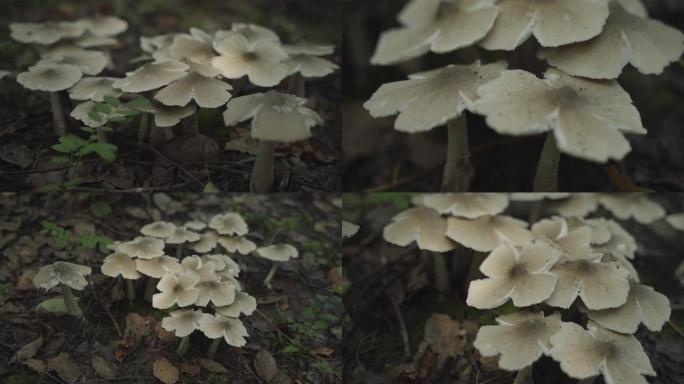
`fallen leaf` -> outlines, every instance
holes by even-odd
[[[200,365],[194,363],[188,362],[183,362],[180,368],[181,372],[190,376],[194,377],[199,375],[201,371],[201,369]]]
[[[254,360],[254,364],[256,372],[261,378],[269,382],[277,375],[279,370],[276,362],[273,356],[269,351],[265,349],[261,349],[256,355]]]
[[[189,138],[181,145],[180,152],[180,162],[185,163],[214,162],[218,160],[218,155],[219,147],[216,141],[210,137],[205,135],[200,134]]]
[[[114,369],[105,359],[97,355],[93,355],[91,359],[91,364],[94,369],[99,376],[106,379],[110,379],[116,376]]]
[[[450,357],[454,357],[461,353],[467,342],[467,333],[461,322],[451,319],[448,315],[442,314],[433,314],[426,323],[423,345],[428,346],[437,354],[439,365],[443,364],[446,359]]]
[[[327,345],[323,345],[323,346],[316,347],[312,349],[312,352],[318,355],[323,356],[330,356],[336,351],[331,346]]]
[[[329,146],[321,142],[310,140],[298,142],[290,145],[290,151],[294,154],[307,154],[311,156],[315,159],[323,163],[330,163],[336,160],[337,156],[332,150]]]
[[[237,134],[229,141],[224,145],[224,150],[229,151],[233,151],[255,155],[258,150],[258,141],[251,138],[251,134],[249,129],[241,128],[236,129]]]
[[[16,352],[16,358],[20,361],[28,359],[34,357],[37,353],[43,344],[43,339],[41,335],[38,338],[25,345]]]
[[[612,165],[608,165],[603,167],[609,178],[612,185],[616,192],[649,192],[649,190],[642,187],[636,184],[632,178],[620,172],[616,166]]]
[[[163,357],[159,357],[153,364],[153,375],[165,384],[174,384],[178,381],[180,372],[169,360]]]
[[[292,383],[292,379],[287,375],[281,371],[278,371],[278,372],[273,379],[269,381],[269,384],[290,384]]]
[[[28,167],[33,163],[34,159],[34,153],[28,147],[24,145],[5,144],[0,147],[0,159],[24,169]]]
[[[44,362],[42,360],[36,359],[31,358],[24,361],[23,364],[25,365],[35,372],[41,374],[45,372],[46,366]]]
[[[22,273],[17,280],[16,287],[15,285],[16,290],[21,291],[27,291],[36,289],[33,283],[33,278],[36,272],[31,270],[27,270]]]
[[[70,358],[69,354],[65,353],[61,353],[56,357],[48,360],[48,369],[56,371],[59,377],[66,382],[71,384],[76,382],[80,376],[80,372],[79,368]]]
[[[198,360],[201,366],[208,371],[214,373],[226,373],[228,372],[225,367],[221,364],[213,360],[203,358],[199,358]]]

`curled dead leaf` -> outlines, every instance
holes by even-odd
[[[180,369],[181,373],[187,374],[188,375],[192,377],[198,376],[199,375],[201,371],[201,366],[193,362],[183,362],[181,365]]]
[[[37,353],[43,344],[43,339],[41,335],[38,338],[25,345],[16,352],[16,356],[17,360],[22,361],[34,357]]]
[[[263,379],[269,382],[275,378],[279,371],[277,364],[274,357],[269,351],[265,349],[261,349],[256,355],[254,361],[254,366],[257,374]]]
[[[48,359],[47,369],[56,371],[59,377],[66,382],[70,384],[77,382],[77,381],[80,376],[80,370],[78,366],[74,363],[69,354],[65,353],[61,353],[54,358]]]
[[[114,368],[103,358],[97,355],[93,355],[91,359],[91,364],[93,368],[99,376],[106,379],[110,379],[116,376]]]
[[[24,365],[35,372],[40,374],[44,373],[46,369],[46,364],[41,360],[32,358],[24,361],[23,362]]]
[[[198,360],[201,366],[208,371],[214,373],[226,373],[228,372],[226,368],[221,364],[213,360],[202,358],[198,359]]]
[[[161,357],[154,361],[153,366],[153,375],[163,383],[166,384],[174,384],[178,381],[180,373],[178,369],[167,359],[163,357]]]

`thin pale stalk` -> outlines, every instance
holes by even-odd
[[[211,359],[214,359],[218,348],[222,338],[218,338],[213,340],[209,348],[207,353],[207,357]]]
[[[435,278],[435,282],[437,289],[439,293],[444,294],[448,293],[450,289],[449,272],[447,268],[447,264],[445,255],[441,253],[436,252],[432,252],[432,261],[434,272]]]
[[[468,138],[468,130],[466,116],[464,114],[452,120],[447,123],[448,138],[447,157],[443,175],[442,186],[442,191],[447,192],[464,192],[469,190],[472,173],[470,162],[470,154]]]
[[[129,301],[134,301],[135,299],[135,290],[134,281],[130,279],[124,279],[126,283],[127,293],[127,297]]]
[[[199,130],[198,123],[199,125],[198,114],[197,110],[188,117],[184,119],[183,126],[183,136],[190,137],[199,135]]]
[[[55,134],[61,137],[67,134],[67,123],[65,114],[60,94],[57,92],[50,92],[50,99],[53,116],[54,129]]]
[[[528,366],[519,371],[518,372],[514,381],[513,384],[534,384],[532,374],[532,366]]]
[[[273,187],[274,171],[274,155],[275,143],[270,141],[265,141],[261,140],[259,144],[258,150],[250,181],[250,191],[260,193],[267,192],[271,192]]]
[[[278,268],[278,264],[274,262],[271,269],[265,279],[263,283],[263,285],[270,288],[270,284],[276,273]]]
[[[145,141],[150,135],[150,122],[151,114],[145,112],[141,112],[140,117],[140,121],[138,133],[138,142],[141,143]]]
[[[553,132],[549,132],[543,148],[537,168],[533,188],[534,192],[556,192],[558,189],[558,172],[561,154],[558,148]]]
[[[187,351],[189,347],[189,335],[184,337],[183,337],[179,343],[177,350],[177,354],[181,356],[183,356]]]
[[[84,316],[77,304],[76,299],[72,292],[71,288],[63,284],[60,284],[60,287],[66,309],[69,314],[75,316],[80,317]]]

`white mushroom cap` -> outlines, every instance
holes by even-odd
[[[135,259],[136,270],[147,276],[155,278],[161,278],[168,273],[180,274],[185,269],[175,257],[165,255],[152,259]]]
[[[383,65],[395,63],[417,57],[429,51],[444,53],[468,46],[485,37],[492,28],[498,13],[498,8],[492,0],[468,0],[454,1],[432,0],[413,0],[402,11],[398,17],[405,27],[390,30],[383,33],[380,38],[374,54],[371,59],[371,63]]]
[[[189,335],[199,328],[199,323],[203,315],[202,311],[187,309],[172,311],[169,317],[163,318],[161,324],[163,329],[170,332],[174,332],[176,337],[184,337]]]
[[[649,199],[648,195],[639,193],[626,193],[624,194],[602,194],[600,197],[600,203],[614,215],[618,218],[624,220],[632,218],[638,222],[644,224],[649,224],[666,217],[666,210],[659,204],[653,200]]]
[[[9,75],[12,72],[5,70],[0,70],[0,80]]]
[[[282,47],[285,52],[289,55],[300,55],[319,56],[332,55],[335,51],[335,45],[320,45],[304,43],[300,44],[283,44]]]
[[[71,65],[51,63],[44,63],[30,67],[27,72],[20,73],[17,77],[17,82],[28,89],[54,92],[64,90],[70,88],[80,80],[82,76],[82,72],[77,66]]]
[[[385,117],[400,113],[394,126],[397,131],[413,133],[426,131],[445,124],[450,120],[461,115],[465,109],[470,107],[477,98],[477,91],[479,87],[498,77],[505,69],[505,63],[501,62],[481,66],[479,62],[469,65],[449,65],[443,68],[412,75],[407,80],[385,84],[380,87],[364,105],[373,117]]]
[[[217,55],[213,47],[213,38],[205,32],[196,28],[192,28],[191,30],[194,34],[184,34],[176,35],[168,49],[170,58],[177,59],[188,58],[201,63],[210,63],[211,59]]]
[[[120,79],[114,82],[113,86],[120,89],[125,92],[135,93],[148,91],[165,86],[185,76],[187,71],[190,67],[186,64],[178,61],[167,61],[155,62],[146,64],[132,72],[128,72],[126,78]]]
[[[24,43],[35,43],[45,45],[51,45],[64,38],[75,38],[80,36],[85,32],[85,28],[77,23],[69,22],[48,22],[46,23],[11,23],[10,26],[12,39]]]
[[[279,36],[272,30],[263,26],[251,23],[233,23],[231,26],[231,32],[240,34],[246,38],[249,42],[255,42],[261,39],[265,39],[276,42],[280,42]],[[217,40],[226,36],[225,31],[218,31],[216,35]]]
[[[231,85],[220,80],[206,77],[196,72],[192,71],[182,78],[159,90],[155,95],[155,99],[166,105],[173,106],[185,106],[193,100],[201,107],[206,108],[216,108],[224,104],[231,98],[231,94],[227,91],[234,89]]]
[[[562,217],[556,216],[549,219],[544,219],[532,225],[531,230],[534,235],[547,241],[559,250],[563,256],[574,259],[593,259],[600,255],[594,252],[591,246],[592,242],[592,231],[591,227],[585,226],[570,227],[566,219]]]
[[[156,56],[156,53],[160,51],[165,51],[165,58],[168,59],[168,49],[173,42],[174,39],[177,34],[163,34],[152,37],[144,37],[144,36],[140,38],[140,46],[143,51],[151,54]],[[160,60],[161,58],[155,57],[155,60]]]
[[[468,291],[467,304],[478,309],[487,309],[499,307],[511,299],[516,307],[524,307],[540,303],[549,298],[554,290],[557,279],[555,275],[549,272],[549,268],[557,261],[560,255],[557,250],[542,241],[534,241],[523,247],[518,247],[507,244],[501,245],[492,251],[480,266],[480,270],[488,278],[471,281]]]
[[[233,303],[227,306],[221,307],[216,307],[216,312],[222,315],[230,317],[237,318],[242,314],[249,316],[256,310],[257,306],[257,302],[255,298],[246,293],[242,292],[236,292],[235,299]]]
[[[527,40],[533,34],[543,47],[554,47],[588,40],[600,34],[609,15],[608,0],[502,0],[498,2],[499,14],[490,32],[479,44],[488,50],[513,50]]]
[[[287,244],[276,244],[274,245],[267,246],[256,249],[256,253],[261,257],[274,261],[284,262],[289,260],[292,258],[296,258],[300,255],[297,249],[291,245]]]
[[[141,111],[154,114],[155,124],[158,127],[172,127],[178,124],[183,119],[193,114],[198,109],[194,102],[183,107],[174,107],[157,104],[148,105],[138,109]]]
[[[392,218],[392,222],[383,229],[383,238],[390,243],[400,246],[407,246],[415,241],[418,248],[435,252],[448,252],[455,248],[456,244],[446,236],[447,226],[446,220],[436,211],[431,208],[423,207],[414,207],[400,213]]]
[[[561,323],[561,330],[551,338],[552,347],[550,354],[554,360],[559,361],[563,371],[571,377],[578,379],[585,379],[602,373],[606,383],[639,384],[645,384],[646,382],[642,375],[656,375],[647,356],[638,340],[633,335],[622,335],[601,328],[590,323],[587,331],[575,323]]]
[[[200,231],[206,229],[209,225],[203,221],[193,220],[184,223],[183,226],[184,228],[189,229],[196,231]]]
[[[607,253],[612,255],[616,255],[632,259],[634,258],[637,248],[637,244],[635,238],[628,233],[625,229],[616,222],[612,220],[602,219],[590,219],[586,221],[595,227],[602,226],[610,232],[611,236],[608,242],[600,244],[594,247],[595,252]]]
[[[192,243],[197,241],[200,239],[200,235],[197,233],[189,230],[184,227],[175,227],[175,228],[171,235],[165,238],[165,242],[168,244],[175,244]]]
[[[342,238],[349,238],[355,235],[358,231],[360,227],[357,225],[353,223],[349,222],[343,220],[342,223],[341,228],[342,234]]]
[[[532,201],[538,201],[546,199],[549,200],[558,200],[567,198],[572,195],[569,193],[556,192],[544,193],[533,193],[527,192],[525,193],[511,193],[510,198],[513,201],[521,201],[525,202]]]
[[[197,284],[196,287],[199,291],[199,295],[194,305],[203,306],[207,306],[210,301],[217,307],[230,305],[234,302],[236,294],[235,286],[230,281],[223,281],[218,275],[214,278],[210,279],[204,279]]]
[[[172,223],[164,221],[157,221],[150,223],[143,226],[140,231],[143,235],[151,237],[161,238],[165,238],[171,236],[174,232],[176,228],[176,225]]]
[[[203,264],[210,263],[214,264],[216,273],[226,278],[234,277],[238,277],[240,273],[240,267],[233,259],[226,255],[222,254],[210,254],[208,255],[203,255],[201,259]],[[235,284],[236,280],[230,280],[236,285],[236,289],[240,290],[239,284]]]
[[[528,366],[539,359],[544,354],[548,354],[551,348],[550,338],[561,329],[561,318],[558,312],[546,317],[543,312],[535,313],[523,311],[500,316],[496,320],[499,325],[481,327],[473,344],[483,356],[489,357],[501,354],[498,367],[510,371],[516,371]]]
[[[119,97],[122,93],[120,90],[113,88],[112,83],[117,80],[117,78],[105,77],[87,77],[83,78],[69,90],[69,95],[72,100],[90,100],[98,102],[103,102],[105,96]]]
[[[199,290],[195,287],[200,280],[200,278],[196,273],[189,271],[178,274],[168,273],[161,278],[157,285],[157,289],[162,293],[153,294],[153,307],[163,309],[171,308],[175,303],[180,307],[185,307],[194,304],[199,295]]]
[[[112,47],[120,45],[120,41],[115,38],[111,37],[102,36],[98,36],[88,31],[86,31],[83,35],[71,41],[71,43],[79,47],[83,48],[106,47]]]
[[[234,235],[242,236],[247,234],[249,230],[247,223],[244,220],[241,215],[234,213],[226,213],[224,214],[218,214],[210,218],[209,227],[217,231],[218,234],[235,236]]]
[[[134,259],[125,253],[117,252],[107,256],[104,260],[101,269],[102,273],[107,276],[114,277],[121,275],[123,278],[133,280],[140,278],[141,276],[136,269],[136,263]]]
[[[504,211],[510,203],[507,194],[497,193],[447,193],[445,194],[425,194],[415,199],[415,203],[432,208],[441,214],[446,214],[454,216],[472,219],[487,215],[496,215]]]
[[[589,41],[572,45],[544,50],[540,53],[540,57],[544,58],[552,65],[571,75],[597,79],[615,79],[621,74],[623,69],[627,64],[631,64],[643,74],[659,74],[671,63],[678,61],[684,51],[684,33],[657,20],[650,19],[635,15],[622,7],[618,2],[612,1],[611,6],[611,13],[604,30],[599,36]]]
[[[645,134],[638,110],[633,106],[629,94],[615,81],[598,82],[575,78],[552,69],[546,72],[545,79],[540,79],[530,73],[520,70],[504,71],[500,77],[479,88],[480,99],[475,103],[473,110],[486,116],[488,125],[499,133],[518,136],[537,134],[552,130],[559,148],[562,152],[595,162],[606,162],[611,159],[620,160],[631,150],[631,146],[622,133]]]
[[[611,262],[617,264],[621,268],[627,271],[629,279],[633,280],[640,283],[640,279],[639,275],[631,261],[624,256],[620,254],[614,253],[608,253],[610,254],[605,254],[602,260],[604,262]]]
[[[592,213],[598,208],[598,199],[599,195],[595,193],[574,193],[566,199],[553,203],[550,208],[551,211],[558,213],[563,216],[568,217],[583,218]]]
[[[51,63],[56,64],[72,65],[77,67],[81,70],[83,74],[90,75],[97,75],[103,71],[108,62],[108,58],[104,53],[97,51],[85,50],[81,49],[62,52],[57,51],[44,55],[44,58],[35,65],[39,65]]]
[[[666,217],[666,222],[675,229],[679,230],[680,231],[684,231],[684,213],[678,213],[676,214],[672,214]]]
[[[523,221],[509,216],[500,215],[498,216],[482,216],[476,219],[470,219],[451,217],[447,219],[447,228],[446,235],[454,241],[474,250],[481,252],[485,252],[490,251],[504,243],[523,246],[529,243],[533,237],[527,228],[527,223]]]
[[[233,253],[239,252],[241,255],[246,255],[256,250],[257,247],[256,244],[245,237],[241,236],[221,236],[218,241],[228,252]]]
[[[609,221],[603,218],[589,219],[583,219],[575,217],[570,217],[565,219],[568,227],[568,232],[571,232],[578,228],[585,227],[590,228],[591,234],[590,244],[594,246],[599,246],[607,244],[613,236],[612,232],[609,228]]]
[[[633,14],[642,17],[648,17],[648,11],[642,1],[643,0],[616,0],[624,9]]]
[[[133,240],[119,244],[118,251],[127,254],[131,257],[145,259],[152,259],[164,255],[164,241],[160,239],[149,237],[138,237]]]
[[[290,54],[288,58],[282,62],[288,67],[288,75],[299,73],[302,77],[309,78],[315,78],[324,77],[338,70],[339,66],[332,62],[315,56],[302,54]]]
[[[75,108],[71,111],[70,116],[77,120],[81,121],[84,124],[89,127],[101,127],[107,123],[107,119],[105,118],[99,121],[93,119],[90,115],[90,111],[96,111],[96,103],[93,101],[87,101],[78,104]]]
[[[114,36],[120,34],[128,29],[128,22],[120,18],[113,16],[96,16],[96,17],[80,19],[77,23],[87,29],[91,33],[97,36],[104,37]]]
[[[200,235],[200,239],[198,241],[191,244],[190,248],[196,252],[201,253],[206,253],[211,251],[217,247],[218,243],[219,235],[214,231],[208,231]]]
[[[36,287],[48,290],[60,284],[63,284],[75,290],[83,290],[87,284],[86,276],[91,274],[92,269],[86,266],[65,262],[54,262],[56,263],[42,267],[33,278],[33,282]]]
[[[207,338],[215,339],[223,337],[228,344],[232,346],[239,347],[246,345],[245,337],[249,336],[243,324],[239,319],[218,315],[204,314],[200,322],[200,328]]]
[[[285,94],[273,91],[235,98],[227,104],[227,108],[223,115],[225,124],[230,126],[253,118],[251,126],[251,137],[259,140],[263,140],[288,143],[306,139],[311,137],[311,127],[324,124],[322,118],[314,111],[304,106],[308,100],[291,95]]]
[[[642,285],[634,281],[630,281],[630,292],[626,303],[620,307],[595,311],[586,311],[589,318],[603,327],[616,332],[632,334],[636,332],[640,323],[642,323],[650,330],[654,332],[660,331],[665,323],[669,320],[671,313],[671,309],[669,301],[667,297],[648,286]]]
[[[222,75],[231,79],[241,78],[246,75],[252,84],[262,87],[272,87],[280,83],[288,74],[288,67],[282,63],[287,57],[280,44],[263,38],[251,43],[243,36],[238,33],[228,38],[214,41],[214,47],[221,55],[210,60],[212,65],[221,71]]]

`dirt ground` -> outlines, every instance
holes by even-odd
[[[105,70],[101,76],[122,77],[138,65],[128,63],[132,58],[140,56],[139,37],[174,32],[186,32],[191,26],[211,31],[229,27],[232,22],[249,22],[264,25],[278,32],[285,42],[304,42],[341,45],[341,10],[337,2],[298,1],[126,0],[78,1],[32,0],[3,2],[4,11],[0,17],[0,68],[19,73],[36,61],[36,53],[27,46],[9,39],[8,24],[17,21],[70,20],[99,13],[116,15],[129,21],[129,30],[119,36],[122,46],[112,51],[115,68]],[[222,192],[247,191],[257,143],[249,138],[249,122],[228,128],[224,126],[222,115],[224,108],[200,110],[199,116],[200,138],[194,141],[179,136],[161,145],[138,144],[136,136],[139,119],[114,124],[117,133],[110,139],[119,147],[117,160],[107,164],[97,158],[87,159],[79,174],[83,182],[76,190],[95,192],[141,188],[146,191],[201,191],[210,183]],[[4,78],[0,84],[0,191],[37,191],[47,184],[63,182],[68,177],[66,167],[53,164],[49,161],[56,153],[49,148],[58,142],[53,133],[48,93],[28,91],[11,78]],[[278,148],[275,165],[275,190],[284,192],[341,191],[341,76],[338,72],[324,78],[306,80],[306,92],[311,107],[319,113],[325,122],[324,126],[314,127],[312,139]],[[264,91],[247,84],[240,93]],[[329,60],[339,63],[342,55],[339,48]],[[287,79],[277,89],[286,93],[290,85]],[[72,132],[78,132],[79,121],[71,121]]]
[[[427,133],[407,134],[393,130],[395,117],[374,120],[362,105],[382,84],[406,79],[408,74],[456,63],[466,63],[461,51],[440,55],[432,54],[395,66],[370,66],[369,61],[381,32],[398,25],[394,17],[406,1],[369,2],[360,0],[348,3],[345,21],[344,69],[344,183],[346,191],[381,192],[385,191],[432,192],[439,188],[446,151],[446,128],[439,127]],[[627,135],[634,149],[623,161],[605,166],[562,155],[559,174],[559,190],[573,192],[612,191],[629,191],[638,187],[658,191],[684,191],[684,156],[681,150],[684,145],[684,111],[681,107],[684,96],[684,68],[681,61],[668,66],[662,75],[654,76],[642,75],[629,65],[618,81],[631,96],[649,133],[646,137]],[[531,190],[536,166],[544,141],[544,136],[516,137],[499,135],[489,128],[481,117],[468,113],[470,141],[475,176],[471,187],[472,191],[495,192],[501,191],[520,192]],[[646,1],[652,17],[684,31],[684,5],[678,0]],[[479,49],[479,53],[489,62],[507,58],[502,54],[489,52]]]
[[[435,290],[431,258],[412,245],[405,247],[394,246],[383,240],[382,231],[392,217],[409,206],[412,194],[386,193],[382,194],[345,194],[343,218],[361,226],[359,232],[343,244],[343,267],[351,283],[343,299],[349,315],[345,323],[344,364],[345,383],[405,383],[512,384],[515,374],[498,369],[496,358],[483,358],[472,345],[479,327],[494,323],[494,319],[506,306],[496,310],[476,310],[465,305],[473,251],[461,247],[448,254],[452,290],[443,296]],[[633,221],[620,222],[637,239],[638,249],[634,264],[643,282],[669,297],[672,308],[671,325],[665,324],[661,332],[654,333],[642,328],[637,335],[659,376],[647,380],[653,384],[676,384],[684,381],[684,288],[676,279],[673,272],[683,260],[681,253],[684,242],[680,233],[661,221],[650,225],[641,225]],[[550,358],[545,357],[534,364],[535,383],[576,384],[576,380],[569,379]],[[655,198],[671,213],[684,211],[684,195],[657,194]],[[533,203],[515,202],[507,210],[514,216],[527,221]],[[598,211],[595,217],[611,217],[604,211]],[[602,384],[600,377],[593,383]]]
[[[340,197],[319,195],[291,195],[287,196],[186,194],[104,195],[75,193],[58,196],[31,194],[19,196],[7,195],[0,197],[0,358],[0,382],[8,384],[67,383],[157,383],[153,370],[154,363],[165,357],[180,373],[179,383],[207,384],[230,383],[341,383],[341,321],[343,309],[340,295],[342,287],[339,233]],[[211,215],[230,211],[241,213],[250,227],[249,237],[258,244],[266,243],[277,231],[279,241],[293,244],[299,251],[299,258],[282,264],[273,280],[271,290],[261,285],[271,266],[269,261],[253,256],[232,255],[242,269],[239,278],[244,290],[257,299],[258,307],[254,315],[241,318],[249,333],[248,344],[242,348],[233,348],[222,342],[214,361],[205,358],[210,341],[198,331],[192,335],[189,351],[182,357],[175,354],[179,339],[159,328],[166,311],[155,309],[143,298],[144,284],[139,284],[135,301],[125,299],[123,281],[103,275],[100,271],[102,260],[109,252],[102,245],[115,240],[134,238],[140,227],[155,217],[181,224],[192,219],[207,220]],[[85,325],[69,316],[60,316],[35,310],[38,304],[60,293],[35,289],[30,278],[39,268],[55,261],[66,261],[92,266],[93,272],[85,290],[77,293],[87,321]],[[69,381],[69,372],[78,374],[77,380]],[[68,367],[66,374],[61,370],[57,366]],[[40,338],[40,345],[30,344]]]

